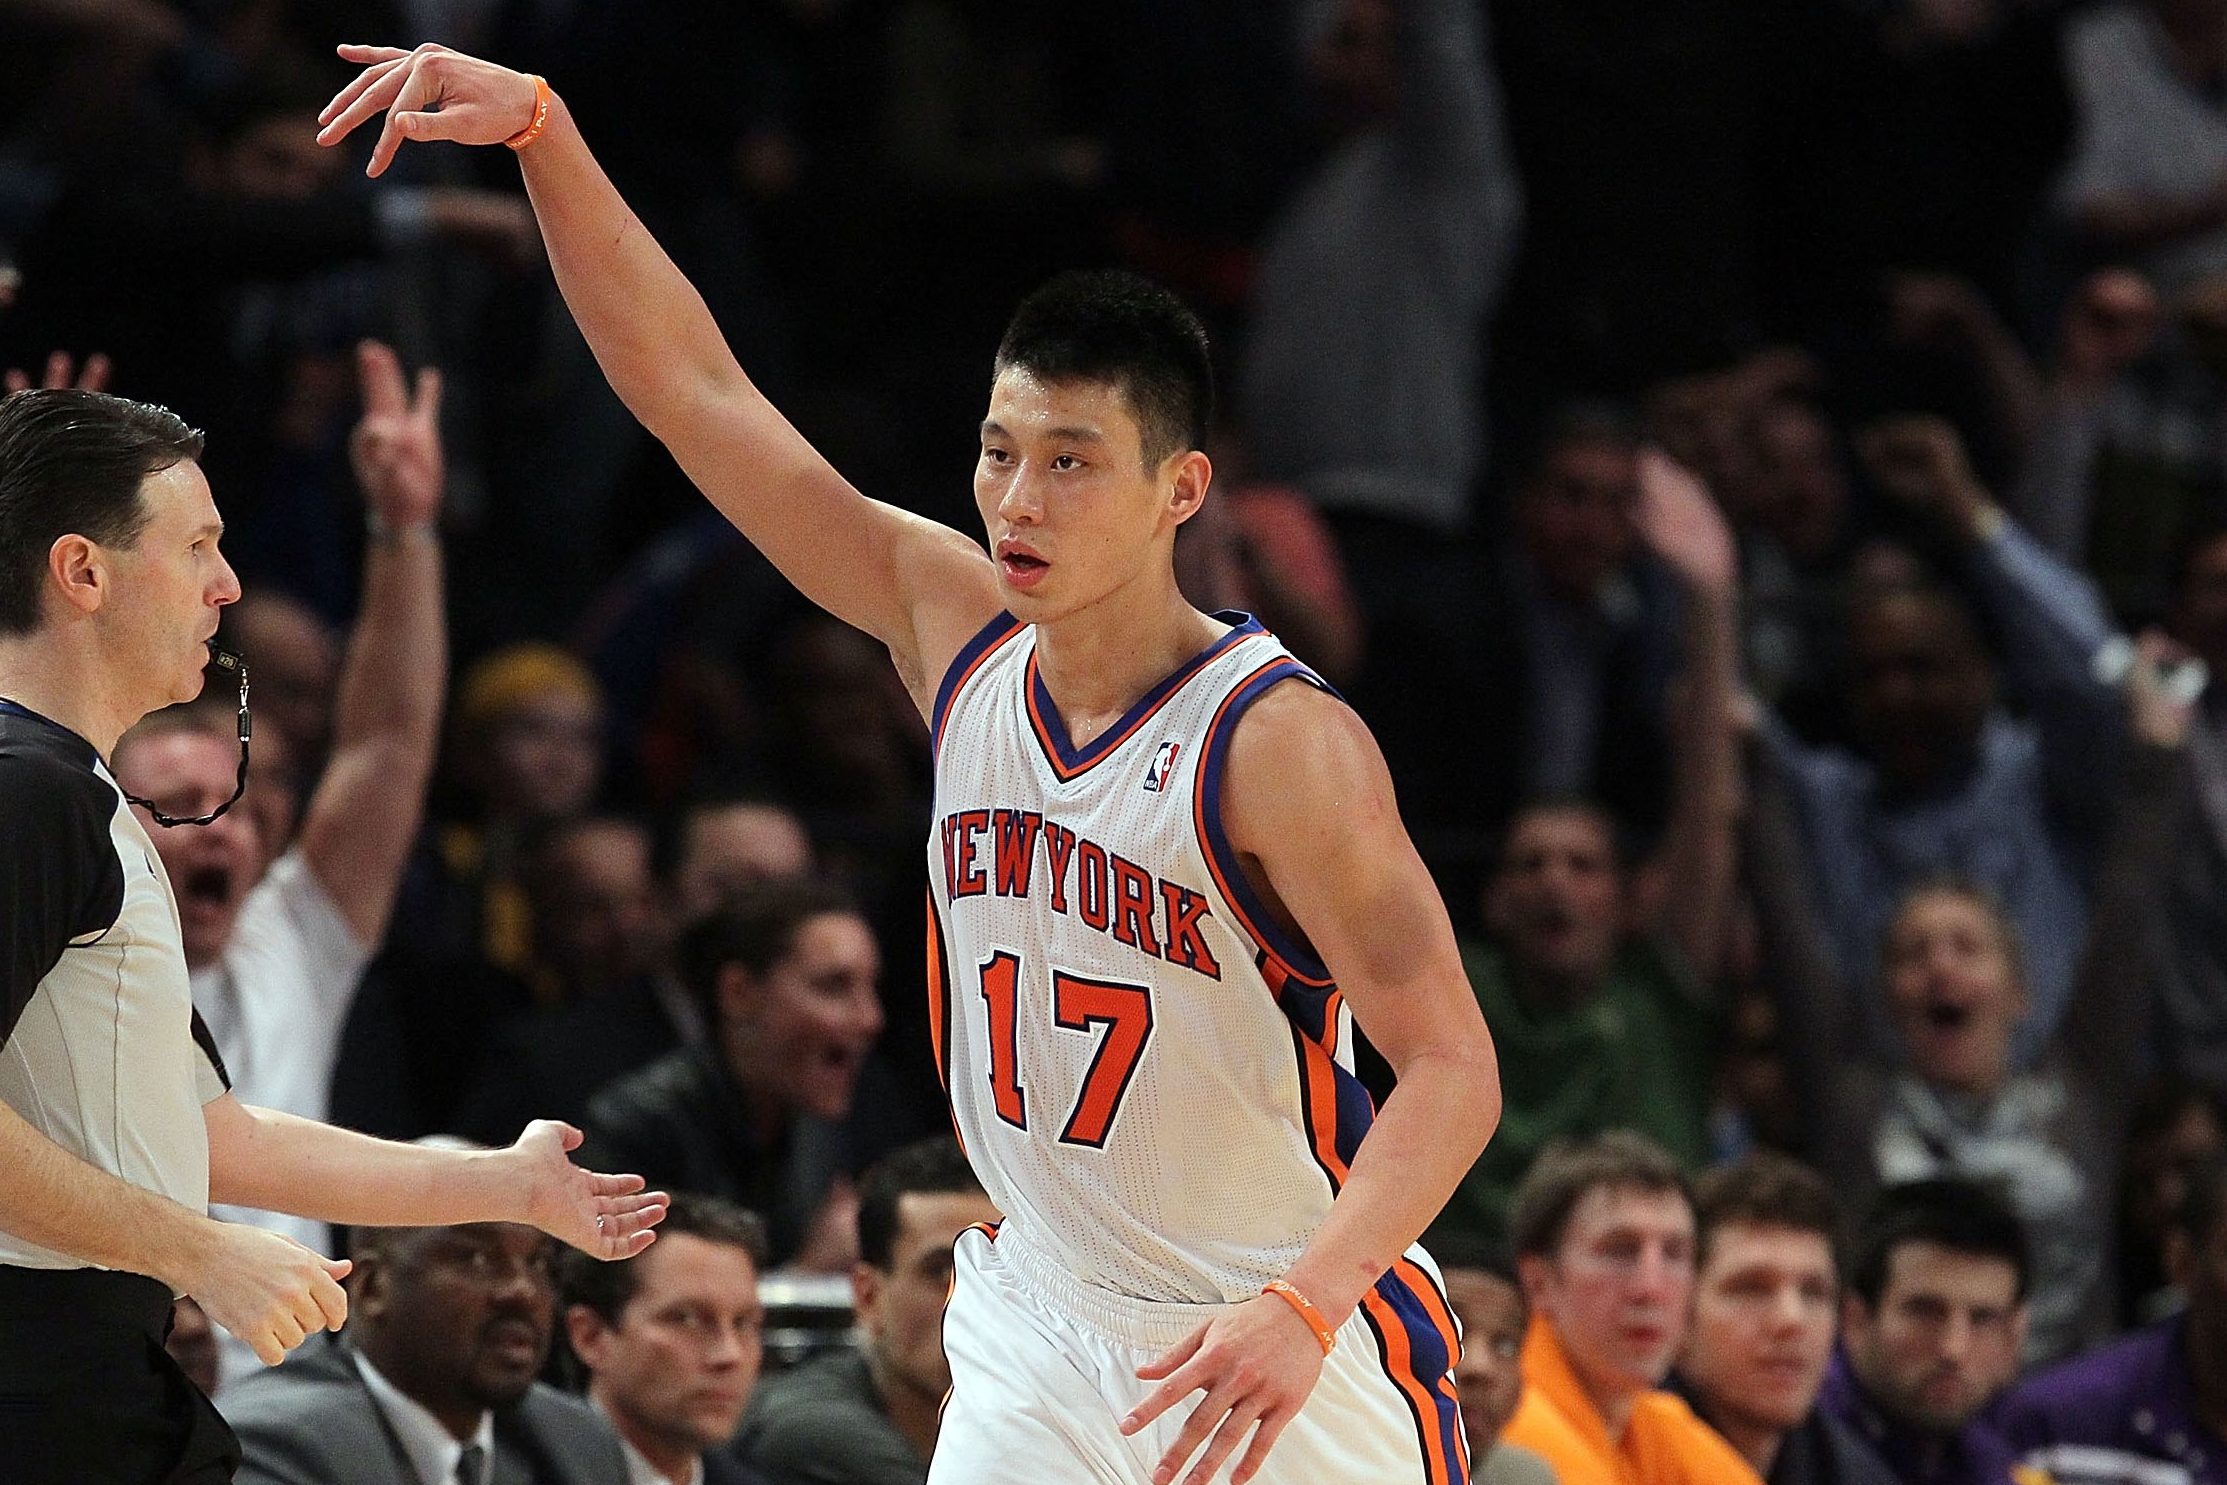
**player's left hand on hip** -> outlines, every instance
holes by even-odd
[[[1232,1485],[1242,1485],[1260,1468],[1279,1433],[1299,1412],[1320,1376],[1325,1359],[1315,1335],[1291,1307],[1270,1295],[1239,1304],[1199,1328],[1179,1346],[1137,1371],[1138,1378],[1161,1383],[1121,1422],[1122,1433],[1131,1436],[1194,1392],[1205,1392],[1153,1472],[1154,1485],[1206,1485],[1251,1433],[1251,1441],[1229,1477]],[[1187,1474],[1178,1474],[1204,1444],[1205,1448]]]
[[[583,1140],[580,1130],[559,1121],[534,1121],[504,1154],[518,1159],[527,1179],[527,1221],[552,1236],[598,1259],[613,1260],[631,1257],[649,1246],[656,1236],[652,1229],[665,1217],[670,1200],[665,1192],[646,1191],[642,1176],[598,1174],[574,1164],[568,1156]]]

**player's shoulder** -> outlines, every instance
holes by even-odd
[[[1261,677],[1258,690],[1237,718],[1227,741],[1230,769],[1239,775],[1271,770],[1285,783],[1301,783],[1311,779],[1330,780],[1380,757],[1373,736],[1354,708],[1296,660]]]

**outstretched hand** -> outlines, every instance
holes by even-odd
[[[499,144],[532,125],[538,101],[536,86],[527,75],[429,43],[413,50],[345,43],[336,50],[343,60],[364,65],[365,70],[320,112],[319,144],[335,145],[382,110],[387,116],[367,168],[368,176],[382,175],[405,140],[446,140],[469,145]]]
[[[647,1248],[655,1238],[654,1227],[665,1217],[669,1201],[667,1193],[644,1191],[645,1180],[637,1175],[610,1175],[591,1172],[573,1163],[568,1156],[584,1140],[581,1131],[560,1121],[536,1120],[503,1155],[515,1159],[526,1182],[526,1222],[597,1259],[614,1260],[631,1257]]]
[[[1184,1398],[1199,1391],[1205,1393],[1152,1473],[1155,1485],[1170,1485],[1194,1453],[1200,1457],[1183,1479],[1184,1485],[1206,1485],[1250,1434],[1252,1439],[1229,1478],[1233,1485],[1242,1485],[1258,1471],[1278,1436],[1302,1408],[1319,1378],[1325,1359],[1312,1329],[1291,1307],[1273,1296],[1260,1296],[1233,1307],[1201,1327],[1177,1347],[1136,1372],[1140,1380],[1161,1382],[1121,1423],[1121,1432],[1133,1435]]]

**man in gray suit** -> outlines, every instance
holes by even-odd
[[[276,1369],[244,1379],[224,1394],[223,1410],[245,1449],[239,1485],[627,1485],[626,1467],[616,1435],[588,1406],[534,1381],[547,1355],[554,1323],[553,1244],[535,1229],[511,1224],[490,1223],[438,1229],[363,1229],[356,1234],[349,1323],[338,1338],[314,1342]]]

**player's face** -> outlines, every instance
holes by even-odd
[[[138,494],[149,519],[131,547],[103,549],[113,564],[115,587],[101,608],[109,649],[117,666],[134,677],[135,700],[144,700],[143,712],[194,698],[201,691],[208,655],[206,644],[216,633],[220,609],[240,597],[238,579],[218,549],[222,523],[199,465],[190,459],[144,477]]]
[[[1853,1295],[1844,1307],[1843,1321],[1851,1363],[1868,1391],[1892,1416],[1927,1429],[1949,1433],[1961,1428],[2015,1377],[2024,1336],[2024,1313],[2016,1298],[2016,1272],[2008,1260],[1955,1251],[1922,1241],[1910,1241],[1893,1250],[1876,1315]]]
[[[897,1228],[887,1271],[861,1263],[853,1278],[861,1325],[866,1330],[878,1377],[883,1387],[902,1387],[928,1402],[939,1402],[950,1387],[950,1374],[942,1343],[942,1318],[953,1275],[952,1248],[959,1234],[972,1225],[997,1221],[1000,1215],[987,1196],[977,1192],[907,1192],[897,1199]]]
[[[1885,977],[1890,1011],[1916,1071],[1928,1081],[1964,1092],[1987,1093],[1999,1087],[2009,1068],[2012,1034],[2026,1004],[2002,924],[1990,909],[1961,892],[1924,892],[1907,901],[1890,926],[1885,953]]]
[[[1526,1317],[1522,1296],[1514,1283],[1485,1270],[1448,1268],[1443,1275],[1448,1300],[1462,1326],[1462,1355],[1455,1372],[1464,1424],[1473,1454],[1486,1450],[1511,1420],[1522,1394],[1520,1354]]]
[[[161,858],[176,898],[187,962],[195,968],[219,957],[229,941],[242,904],[266,866],[256,813],[237,808],[204,826],[157,827],[145,810],[133,806]],[[237,744],[213,733],[180,729],[134,738],[116,751],[115,767],[119,783],[130,793],[149,799],[167,815],[191,819],[211,812],[232,796],[236,781]]]
[[[1702,1396],[1712,1417],[1728,1423],[1737,1420],[1768,1430],[1790,1430],[1805,1420],[1822,1382],[1835,1336],[1837,1283],[1830,1245],[1822,1234],[1787,1228],[1741,1224],[1725,1225],[1711,1240],[1708,1256],[1697,1276],[1693,1322],[1680,1363],[1681,1372]]]
[[[744,1249],[685,1233],[666,1235],[632,1262],[640,1268],[637,1290],[613,1327],[582,1305],[568,1314],[571,1337],[592,1375],[591,1392],[632,1439],[648,1437],[677,1451],[697,1453],[720,1446],[733,1436],[760,1374],[764,1310],[758,1298],[756,1268]]]
[[[1210,472],[1203,454],[1189,451],[1147,468],[1139,423],[1119,386],[1095,382],[1045,382],[1022,369],[1007,369],[994,381],[975,476],[975,493],[1007,608],[1033,623],[1059,618],[1149,582],[1171,581],[1174,531],[1202,500]]]
[[[1693,1283],[1694,1230],[1691,1209],[1680,1192],[1597,1187],[1581,1198],[1572,1211],[1558,1252],[1550,1259],[1524,1259],[1525,1279],[1533,1310],[1552,1322],[1566,1354],[1590,1391],[1601,1398],[1634,1393],[1660,1385],[1683,1338]]]
[[[756,982],[737,985],[730,1000],[738,1056],[746,1061],[745,1082],[774,1089],[783,1104],[823,1118],[840,1119],[848,1113],[860,1070],[884,1023],[878,995],[879,954],[865,921],[849,913],[825,913],[800,925],[790,952]]]

